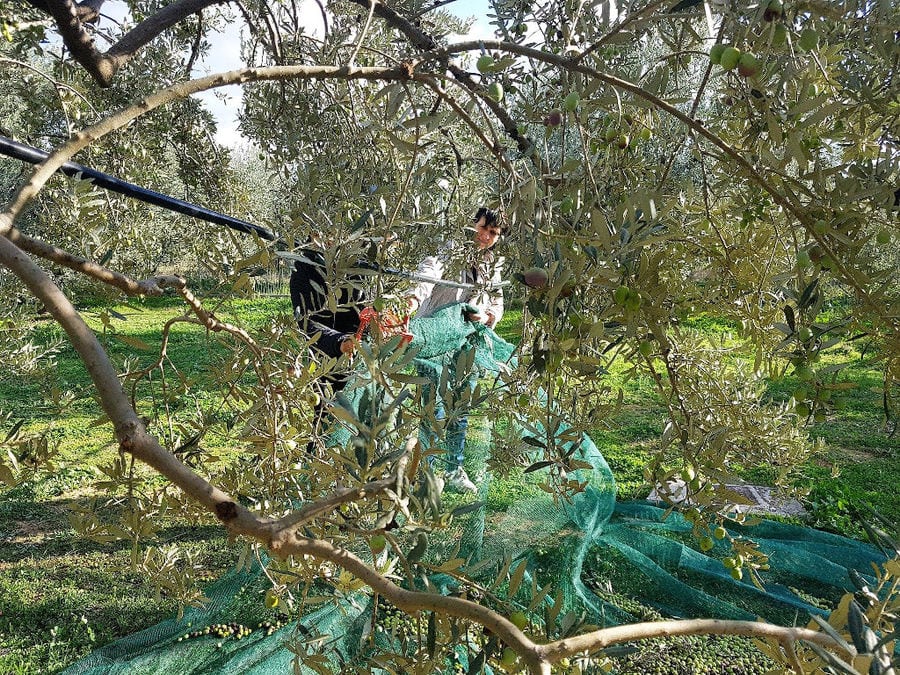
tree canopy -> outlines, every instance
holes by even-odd
[[[110,473],[110,492],[138,491],[137,524],[109,522],[96,512],[79,516],[86,535],[152,541],[154,516],[176,507],[198,520],[216,517],[229,531],[280,555],[309,556],[341,566],[405,610],[429,609],[481,622],[518,653],[532,672],[547,672],[550,663],[609,643],[601,633],[539,646],[506,619],[467,600],[411,596],[344,548],[360,537],[384,536],[373,510],[358,506],[349,531],[326,516],[373,493],[404,504],[424,468],[411,469],[418,417],[385,432],[407,450],[375,470],[361,461],[350,485],[335,465],[306,470],[310,502],[297,512],[268,511],[293,499],[295,465],[304,462],[318,375],[339,364],[296,365],[303,342],[287,320],[258,335],[221,321],[206,306],[215,299],[184,279],[188,256],[202,257],[220,292],[246,293],[251,270],[275,259],[274,244],[194,225],[53,174],[69,159],[270,227],[291,247],[313,235],[341,243],[331,252],[337,273],[368,254],[382,264],[410,267],[484,203],[500,209],[512,228],[503,252],[528,316],[515,369],[506,375],[498,409],[534,410],[551,430],[568,418],[580,432],[606,420],[616,400],[602,376],[612,358],[626,358],[633,374],[654,380],[669,417],[646,478],[663,489],[683,477],[696,537],[705,538],[732,515],[725,479],[737,465],[768,465],[781,485],[812,449],[804,425],[838,406],[847,387],[840,364],[822,364],[821,353],[841,340],[864,341],[883,372],[884,433],[895,433],[900,369],[898,76],[896,3],[875,1],[716,3],[689,0],[646,3],[494,0],[489,11],[494,39],[450,41],[467,28],[442,2],[359,0],[316,3],[128,0],[129,17],[119,25],[105,17],[103,0],[30,0],[26,6],[3,4],[1,131],[52,153],[31,175],[2,162],[7,205],[0,219],[0,285],[37,299],[61,325],[87,366],[124,458]],[[151,370],[113,361],[73,308],[73,298],[101,290],[135,296],[179,292],[193,322],[222,335],[233,355],[217,375],[251,455],[225,468],[183,461],[178,452],[187,435],[166,434],[158,416],[133,403]],[[564,500],[578,492],[577,461],[549,439],[540,447],[526,443],[499,446],[491,468],[540,466],[546,490]],[[253,149],[239,154],[214,142],[215,120],[191,94],[230,85],[241,85],[240,130]],[[195,78],[196,63],[227,22],[242,24],[241,69]],[[2,306],[16,330],[2,335],[4,351],[24,372],[40,366],[40,354],[17,348],[29,340],[20,306]],[[735,345],[708,345],[680,327],[686,316],[711,315],[736,325]],[[763,384],[787,373],[803,382],[787,403],[768,399]],[[750,540],[733,542],[749,575],[768,563]],[[401,236],[394,251],[369,251],[369,236]],[[14,482],[25,468],[0,457],[0,478]],[[370,356],[379,376],[396,374],[377,349]],[[423,532],[437,520],[424,510],[407,516]],[[201,415],[188,423],[200,439],[214,423]],[[754,364],[743,366],[731,357],[739,348],[756,354]],[[187,579],[176,591],[192,602],[197,588]],[[127,455],[157,472],[132,472]],[[395,285],[379,279],[378,289],[390,301]],[[547,281],[528,282],[533,267],[545,271]]]

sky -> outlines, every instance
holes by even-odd
[[[218,122],[217,142],[232,147],[239,147],[244,143],[238,130],[237,115],[240,106],[241,88],[237,85],[204,92],[195,96],[203,100]],[[243,21],[237,20],[229,23],[227,29],[217,38],[211,37],[211,47],[207,56],[195,65],[192,76],[197,77],[238,68],[241,64],[237,48],[243,26]],[[457,0],[444,8],[462,18],[476,17],[469,33],[457,39],[475,39],[492,37],[493,33],[488,23],[489,0]],[[318,5],[312,0],[305,0],[302,4],[304,15],[309,16],[311,31],[321,31],[321,15]],[[119,0],[104,3],[103,13],[121,21],[127,11],[125,3]]]

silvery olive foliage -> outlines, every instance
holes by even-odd
[[[718,523],[734,517],[735,495],[723,487],[737,466],[774,465],[779,487],[814,449],[803,427],[842,403],[842,364],[822,356],[841,339],[864,341],[883,371],[884,433],[895,433],[900,393],[900,322],[896,28],[900,14],[895,2],[599,2],[494,0],[489,9],[493,38],[466,39],[470,26],[438,2],[195,2],[194,12],[171,25],[153,22],[167,2],[128,2],[132,18],[119,26],[68,0],[47,0],[2,10],[0,130],[47,150],[144,97],[196,75],[195,65],[226,24],[240,23],[244,67],[239,127],[251,149],[236,153],[214,142],[215,120],[197,100],[180,95],[88,145],[77,161],[265,225],[289,243],[323,242],[328,274],[337,283],[363,259],[408,270],[441,241],[466,239],[464,225],[481,203],[501,210],[511,230],[500,248],[526,317],[516,368],[466,394],[458,406],[515,410],[553,430],[566,419],[578,431],[601,427],[618,410],[622,395],[606,376],[616,359],[628,363],[626,376],[651,379],[668,414],[646,477],[667,496],[688,494],[695,534],[702,542]],[[293,504],[326,504],[304,515],[305,536],[369,555],[379,574],[414,578],[416,570],[437,570],[466,580],[465,563],[432,542],[452,522],[419,450],[400,450],[423,423],[440,427],[397,340],[361,346],[355,358],[378,393],[366,422],[334,412],[352,430],[351,453],[329,446],[313,408],[332,394],[322,375],[345,365],[309,352],[291,317],[273,317],[260,330],[217,323],[197,309],[217,301],[195,288],[195,316],[226,349],[209,374],[225,401],[213,410],[199,403],[189,378],[172,377],[166,406],[141,403],[137,411],[166,450],[260,517],[286,517]],[[252,275],[278,264],[274,244],[194,224],[56,176],[14,220],[19,231],[137,279],[171,272],[233,295],[253,293]],[[173,571],[188,554],[155,542],[158,518],[176,510],[193,523],[216,520],[207,503],[148,472],[135,472],[125,457],[105,469],[103,486],[120,510],[82,509],[72,521],[87,537],[132,541],[134,565],[186,604],[201,600],[196,578]],[[348,594],[367,583],[331,561],[313,565],[299,554],[270,568],[280,606],[297,611],[314,583]],[[490,467],[497,472],[542,463],[546,490],[566,500],[580,485],[568,476],[580,467],[553,443],[524,444],[501,434]],[[894,564],[866,607],[846,603],[831,627],[855,640],[867,630],[890,631],[897,602]],[[136,348],[134,356],[116,365],[134,401],[171,365]],[[49,357],[26,351],[25,319],[9,311],[16,341],[0,343],[26,369]],[[735,327],[718,345],[700,338],[684,321],[707,314]],[[67,270],[51,257],[47,265],[70,293],[98,292],[100,281]],[[432,659],[451,649],[455,623],[441,619],[421,646]],[[371,276],[373,302],[390,302],[405,290],[394,276]],[[765,384],[788,374],[801,383],[789,401],[771,400]],[[748,575],[768,563],[748,540],[733,542]],[[225,460],[204,448],[206,434],[225,434],[239,451]],[[376,498],[335,496],[335,490],[379,484]],[[868,669],[886,653],[881,645],[850,667]],[[810,672],[830,658],[814,650],[800,656]],[[74,32],[55,20],[63,10],[83,18]],[[19,471],[0,457],[3,480],[15,481]],[[1,270],[3,288],[17,285],[8,270]],[[480,596],[503,614],[503,600]]]

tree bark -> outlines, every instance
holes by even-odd
[[[100,11],[105,0],[84,0],[75,4],[75,10],[78,20],[84,23],[92,23],[97,21],[100,16]],[[50,5],[51,0],[25,0],[31,5],[47,14],[51,14]]]
[[[53,18],[65,44],[77,62],[103,87],[110,86],[119,70],[131,60],[139,50],[163,32],[189,16],[215,4],[222,4],[230,0],[176,0],[140,23],[105,53],[99,51],[96,47],[92,36],[83,24],[99,17],[99,8],[104,0],[90,0],[77,4],[69,0],[28,0],[35,6],[49,13]]]

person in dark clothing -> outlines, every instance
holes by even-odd
[[[334,358],[351,354],[355,348],[357,331],[360,324],[360,313],[365,303],[364,295],[358,283],[360,278],[350,278],[336,289],[335,304],[330,304],[327,295],[333,290],[326,278],[326,264],[324,256],[316,250],[308,248],[300,251],[300,258],[295,260],[289,283],[290,294],[294,315],[301,330],[309,336],[317,336],[312,348],[321,354]],[[349,376],[344,369],[327,373],[323,379],[331,385],[332,392],[338,392],[346,386]],[[322,427],[327,405],[320,397],[315,406],[313,421],[314,428],[318,429]],[[307,445],[307,453],[314,453],[316,444],[313,439]]]
[[[319,352],[333,358],[352,353],[355,347],[355,336],[360,324],[360,312],[364,304],[364,294],[351,278],[336,290],[336,311],[331,310],[328,300],[329,286],[325,276],[325,260],[321,253],[307,248],[301,254],[304,259],[295,260],[289,284],[292,307],[300,329],[311,336],[318,335],[313,347]],[[346,374],[331,374],[328,379],[336,392],[346,384]]]

